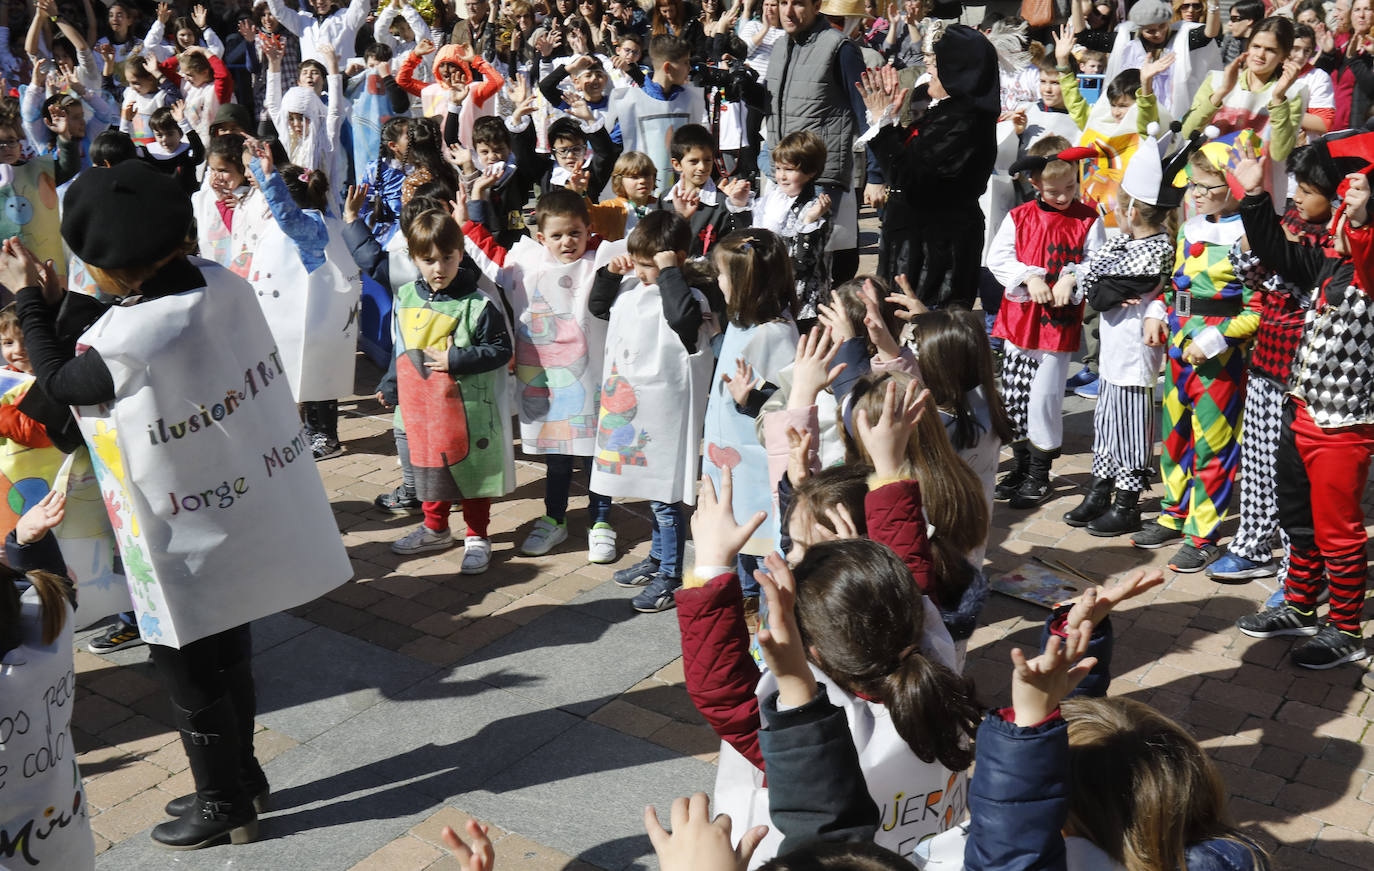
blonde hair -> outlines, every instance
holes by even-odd
[[[616,196],[628,199],[623,183],[623,178],[657,177],[657,168],[650,157],[645,153],[637,151],[630,151],[622,154],[615,163],[611,179],[611,190]]]
[[[1068,830],[1091,841],[1130,871],[1174,871],[1185,868],[1187,845],[1218,838],[1234,841],[1250,849],[1259,868],[1267,867],[1264,851],[1238,831],[1228,815],[1225,784],[1207,754],[1183,727],[1149,705],[1123,697],[1101,698],[1076,697],[1061,702],[1069,737]]]
[[[924,412],[908,444],[907,457],[920,488],[926,520],[934,529],[931,545],[937,603],[948,608],[956,606],[973,575],[967,555],[987,539],[989,516],[980,479],[954,449],[948,437],[933,398],[927,396]],[[854,415],[863,410],[871,422],[877,422],[881,415],[888,381],[896,383],[899,397],[913,379],[904,373],[870,374],[858,380],[850,394],[851,408]],[[872,460],[861,442],[843,428],[847,463],[861,462],[872,466]]]
[[[1117,206],[1123,215],[1134,205],[1143,223],[1152,228],[1159,228],[1171,237],[1176,237],[1178,228],[1178,210],[1134,200],[1130,195],[1123,191],[1117,191]]]

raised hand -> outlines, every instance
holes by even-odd
[[[840,343],[856,338],[855,330],[842,306],[838,304],[818,303],[817,308],[818,322],[827,329],[835,342]]]
[[[746,180],[741,178],[723,180],[719,188],[735,207],[740,208],[748,205],[752,185]]]
[[[1052,714],[1064,697],[1086,677],[1096,663],[1096,658],[1081,659],[1088,648],[1092,630],[1092,621],[1080,615],[1092,612],[1096,602],[1096,588],[1087,591],[1074,608],[1081,611],[1073,629],[1066,629],[1066,638],[1051,635],[1043,653],[1028,661],[1020,647],[1010,651],[1013,668],[1011,691],[1015,724],[1024,728],[1042,722]]]
[[[817,689],[817,683],[809,665],[795,613],[796,583],[791,570],[786,561],[774,551],[765,560],[766,571],[757,571],[754,576],[759,582],[768,605],[768,625],[759,629],[758,638],[760,649],[772,673],[778,681],[780,704],[797,707],[811,701]]]
[[[435,52],[436,47],[432,40],[425,38],[420,40],[412,51],[418,56],[423,57]]]
[[[865,307],[864,323],[868,333],[869,340],[883,360],[892,360],[901,355],[901,346],[891,332],[882,316],[877,289],[871,279],[865,279],[860,298]]]
[[[820,193],[816,198],[803,216],[803,223],[808,224],[816,222],[822,219],[825,215],[829,214],[831,206],[831,199],[828,194]]]
[[[742,406],[746,405],[751,391],[757,386],[758,380],[751,366],[743,357],[736,359],[736,370],[733,377],[727,373],[722,374],[721,379],[736,404]]]
[[[793,382],[788,403],[789,409],[804,409],[813,406],[820,392],[830,387],[847,364],[841,364],[832,370],[831,366],[841,344],[834,340],[832,331],[828,327],[816,326],[799,341],[795,354],[792,374]]]
[[[349,186],[344,199],[342,214],[343,220],[347,224],[358,220],[361,210],[366,201],[369,185],[361,184],[356,186]]]
[[[60,524],[64,518],[66,494],[53,489],[20,517],[15,528],[16,541],[21,546],[35,543]]]
[[[810,430],[801,432],[789,426],[787,434],[789,445],[789,452],[787,472],[789,482],[795,487],[811,475],[811,449],[814,442],[814,437]]]
[[[621,276],[632,274],[635,268],[635,262],[633,257],[627,254],[622,254],[613,258],[606,264],[606,268],[610,273]]]
[[[877,421],[870,420],[866,410],[860,408],[855,417],[856,434],[869,455],[876,475],[882,478],[895,478],[900,476],[906,463],[911,439],[921,418],[925,412],[929,395],[915,380],[910,381],[899,397],[897,381],[889,380],[885,388],[881,416]]]
[[[876,122],[882,118],[893,118],[899,114],[904,103],[909,89],[900,87],[897,71],[891,65],[866,70],[861,77],[861,81],[856,84],[872,119]]]
[[[496,858],[494,848],[489,838],[489,827],[470,819],[466,824],[466,830],[471,840],[471,847],[464,843],[450,826],[445,826],[441,831],[441,836],[446,846],[463,867],[465,871],[494,871]]]
[[[699,792],[689,798],[678,798],[673,803],[671,811],[671,833],[662,827],[652,806],[645,809],[644,825],[655,850],[661,871],[744,871],[753,853],[768,831],[766,826],[755,827],[744,834],[737,849],[732,847],[731,818],[724,813],[711,820],[709,800],[705,793]]]
[[[185,100],[178,100],[169,107],[174,121],[180,124],[185,118]]]
[[[1054,33],[1055,57],[1057,65],[1063,67],[1069,66],[1075,44],[1075,36],[1072,26],[1066,22]]]
[[[1085,620],[1097,627],[1117,605],[1142,594],[1164,583],[1164,573],[1158,569],[1136,569],[1109,586],[1093,587],[1093,601],[1081,609],[1076,607],[1069,612],[1065,625],[1070,628],[1076,628]],[[1083,601],[1084,595],[1073,600],[1076,606]]]
[[[698,191],[684,192],[679,191],[673,198],[675,208],[679,214],[685,219],[690,219],[700,205],[700,196]]]
[[[727,467],[720,469],[721,489],[718,499],[714,484],[709,476],[702,477],[697,506],[690,523],[693,539],[695,543],[697,564],[705,566],[732,566],[740,550],[750,539],[768,515],[763,511],[756,512],[744,525],[736,524],[733,511],[733,487],[731,470]]]
[[[1257,194],[1262,192],[1266,173],[1265,163],[1266,159],[1254,149],[1253,144],[1247,141],[1242,148],[1240,161],[1230,170],[1231,174],[1247,194]]]
[[[192,10],[192,19],[197,26],[202,30],[207,29],[208,17],[208,11],[204,5],[195,5]]]
[[[158,20],[165,26],[170,23],[174,15],[174,11],[170,3],[164,2],[158,3],[157,16]]]
[[[252,20],[248,19],[243,19],[238,22],[237,30],[240,36],[244,41],[250,45],[256,41],[258,31]],[[109,48],[113,49],[112,44]]]

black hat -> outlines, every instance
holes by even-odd
[[[1000,112],[1000,80],[996,51],[985,35],[973,28],[958,24],[947,26],[935,39],[933,49],[937,62],[939,79],[945,90],[951,97],[971,103],[976,110],[989,113]]]
[[[246,134],[252,134],[255,128],[252,115],[245,106],[235,103],[221,103],[218,108],[214,119],[209,128],[213,134],[214,129],[221,124],[234,123]]]
[[[109,168],[97,167],[85,170],[73,181],[65,196],[61,228],[63,237],[74,253],[89,265],[107,269],[154,264],[183,246],[192,222],[193,212],[189,196],[176,178],[137,160],[124,162]]]

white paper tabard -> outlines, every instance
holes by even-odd
[[[111,309],[82,336],[78,345],[97,349],[111,371],[117,396],[113,404],[75,409],[120,546],[141,633],[146,641],[175,647],[312,600],[347,580],[352,572],[288,384],[285,367],[251,287],[225,269],[196,258],[208,287]]]

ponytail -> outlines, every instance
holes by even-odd
[[[26,580],[31,583],[37,594],[42,614],[42,643],[51,645],[59,636],[65,624],[68,604],[74,604],[74,596],[70,582],[61,576],[45,571],[19,572],[7,566],[0,565],[0,656],[19,646],[23,637],[21,594],[15,582]]]
[[[326,174],[319,170],[308,170],[298,166],[288,164],[279,167],[278,171],[297,206],[303,209],[311,209],[322,212],[328,211],[329,184]]]
[[[794,571],[797,583],[797,617],[803,643],[815,651],[816,665],[848,692],[880,701],[887,707],[895,728],[917,757],[926,762],[936,761],[953,771],[966,770],[974,759],[970,743],[982,714],[971,682],[922,653],[926,599],[913,582],[909,570],[889,548],[866,539],[854,539],[813,544]]]
[[[976,732],[982,711],[976,703],[972,682],[916,650],[909,650],[901,657],[894,670],[883,679],[880,696],[888,710],[894,726],[918,758],[926,762],[936,760],[952,771],[962,771],[972,764],[975,753],[965,737]]]

